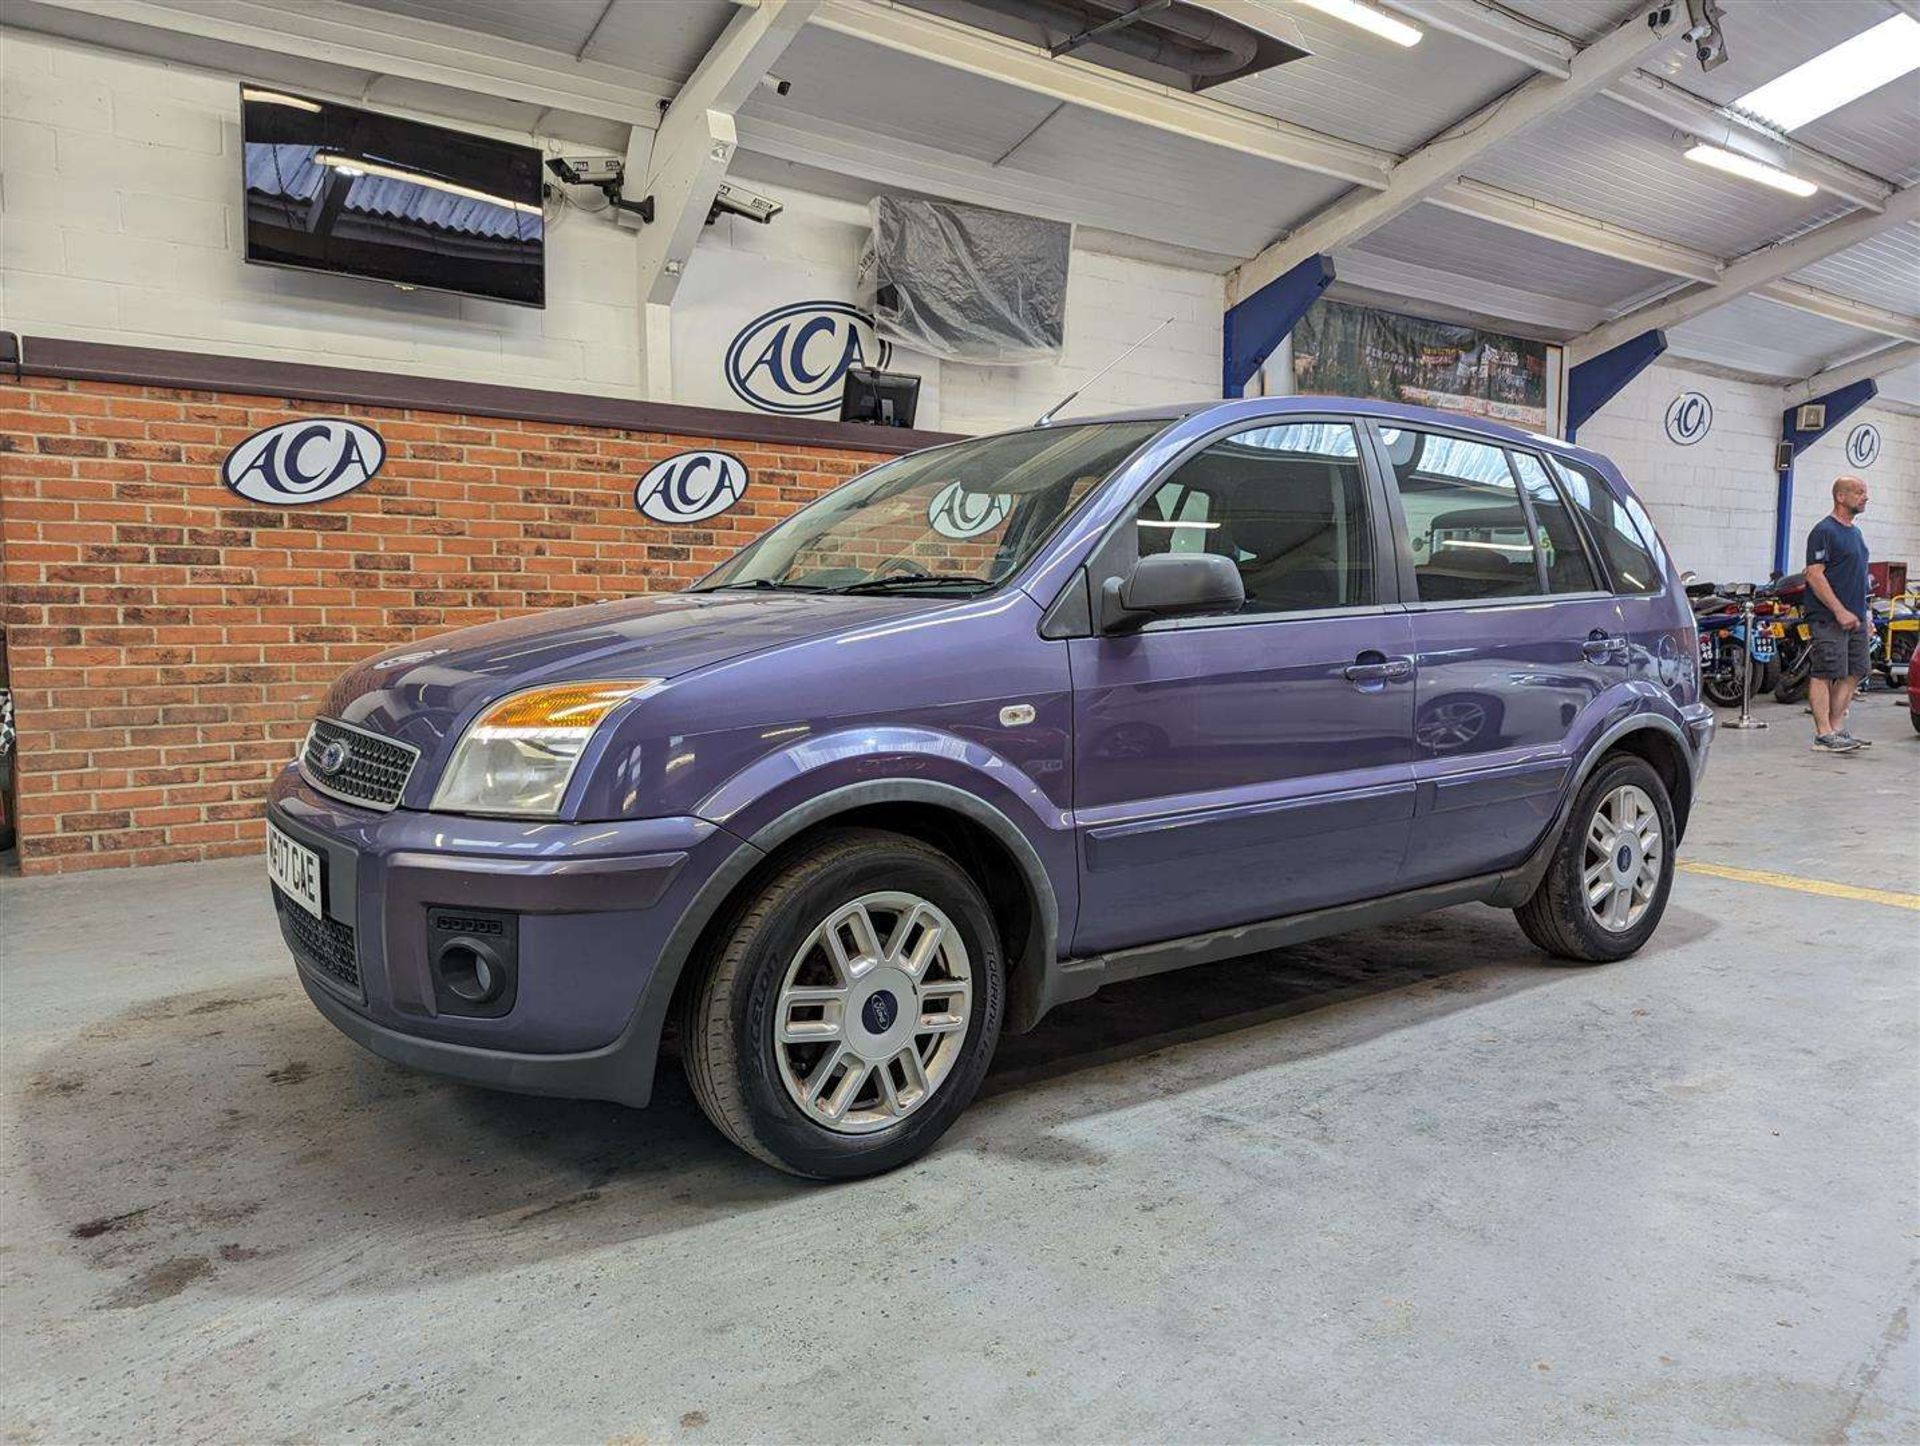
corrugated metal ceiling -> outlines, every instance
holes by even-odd
[[[1466,276],[1484,276],[1528,291],[1608,307],[1618,306],[1662,286],[1671,279],[1661,273],[1506,228],[1498,227],[1427,204],[1404,214],[1358,243],[1357,250]]]
[[[1871,334],[1748,295],[1728,303],[1668,332],[1671,354],[1766,376],[1789,378],[1807,376],[1829,362],[1870,348],[1877,341]]]
[[[1623,227],[1652,234],[1725,257],[1741,254],[1803,227],[1847,212],[1849,206],[1823,194],[1804,200],[1725,175],[1684,159],[1682,145],[1668,126],[1601,96],[1526,132],[1473,164],[1472,177]]]
[[[1801,271],[1792,278],[1858,301],[1903,313],[1920,313],[1920,230],[1910,225],[1890,229]]]
[[[1441,32],[1431,30],[1415,48],[1400,48],[1298,5],[1286,12],[1299,26],[1309,57],[1209,91],[1215,99],[1349,140],[1403,155],[1530,77],[1533,72],[1522,64]]]

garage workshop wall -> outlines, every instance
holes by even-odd
[[[1581,429],[1578,442],[1612,457],[1641,494],[1681,568],[1713,581],[1764,581],[1771,567],[1777,483],[1774,461],[1781,419],[1781,388],[1718,377],[1680,366],[1661,364],[1648,368]],[[1806,530],[1831,507],[1830,483],[1841,472],[1859,472],[1876,496],[1863,522],[1875,558],[1920,560],[1920,418],[1871,405],[1860,409],[1798,458],[1795,470],[1794,528],[1789,570],[1799,567]],[[1688,390],[1703,393],[1712,405],[1712,425],[1700,440],[1684,447],[1668,437],[1664,419],[1671,401]],[[1883,445],[1873,465],[1861,469],[1843,460],[1846,437],[1860,424],[1875,426]]]
[[[767,526],[904,441],[752,442],[733,428],[550,424],[467,410],[347,405],[204,386],[142,386],[32,374],[0,392],[0,539],[8,579],[7,638],[18,715],[21,866],[28,873],[185,860],[257,850],[264,787],[297,744],[325,686],[351,663],[386,646],[481,620],[681,585]],[[572,209],[550,234],[549,307],[543,312],[242,264],[238,212],[237,78],[9,32],[0,53],[5,155],[0,207],[0,328],[29,336],[358,369],[377,391],[382,376],[544,389],[563,410],[569,397],[638,398],[633,235]],[[1154,346],[1108,377],[1087,404],[1107,407],[1217,390],[1222,279],[1081,248],[1075,256],[1065,365],[1014,369],[959,367],[901,355],[895,364],[927,374],[920,423],[973,432],[1031,420],[1164,316],[1176,319]],[[726,219],[703,234],[676,318],[677,401],[745,411],[719,379],[730,311],[759,300],[852,299],[865,208],[780,187],[789,208],[770,228]],[[233,446],[267,425],[319,415],[352,417],[382,434],[388,459],[373,482],[331,502],[285,509],[256,505],[221,486],[219,465]],[[739,456],[753,478],[746,502],[707,524],[663,527],[635,510],[635,481],[666,456],[711,446]]]
[[[365,281],[244,265],[241,237],[237,76],[207,72],[11,31],[0,49],[0,102],[6,115],[2,327],[29,334],[377,368],[396,372],[624,397],[640,397],[634,234],[578,209],[562,208],[548,235],[548,307],[540,312],[477,299],[398,290]],[[1166,316],[1175,323],[1086,399],[1086,410],[1218,393],[1224,286],[1221,276],[1107,254],[1082,242],[1072,260],[1065,359],[1059,367],[980,368],[900,355],[897,365],[926,375],[919,425],[973,433],[1028,422]],[[865,207],[766,182],[788,207],[770,226],[725,217],[703,233],[676,304],[676,402],[743,408],[722,382],[721,361],[728,341],[758,301],[853,300],[857,259],[868,229]],[[471,130],[471,123],[407,108],[407,115]]]
[[[7,568],[7,638],[19,733],[17,764],[21,869],[28,873],[177,861],[259,850],[266,785],[295,749],[324,690],[353,661],[418,636],[512,615],[682,587],[760,531],[882,457],[863,450],[519,420],[447,411],[328,405],[262,396],[29,376],[0,386],[0,544]],[[220,467],[232,448],[264,428],[344,415],[377,432],[387,455],[371,482],[315,506],[263,506],[221,484]],[[637,515],[635,485],[656,461],[701,446],[725,450],[745,464],[752,480],[744,498],[718,517],[669,529]]]

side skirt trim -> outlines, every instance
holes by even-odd
[[[1453,905],[1487,900],[1498,894],[1507,874],[1492,873],[1377,898],[1083,958],[1059,961],[1046,1007],[1089,996],[1105,985],[1279,948],[1330,935],[1391,922]]]

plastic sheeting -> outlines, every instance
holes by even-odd
[[[880,337],[947,360],[989,365],[1012,365],[1059,361],[1063,346],[1072,229],[1068,224],[967,205],[882,195],[870,203],[872,235],[861,264],[860,303],[873,317]]]

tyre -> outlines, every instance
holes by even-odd
[[[1582,786],[1548,868],[1532,896],[1514,912],[1528,938],[1547,953],[1575,961],[1595,963],[1627,958],[1641,948],[1657,926],[1669,896],[1673,873],[1674,818],[1670,798],[1658,773],[1643,758],[1618,754],[1602,762]]]
[[[948,856],[919,841],[877,830],[840,828],[807,843],[732,912],[688,1001],[683,1026],[685,1068],[700,1107],[723,1133],[764,1162],[809,1179],[847,1179],[879,1173],[912,1160],[933,1146],[975,1095],[995,1048],[1004,1004],[1004,962],[995,921],[977,886]]]
[[[1773,695],[1777,702],[1784,704],[1791,704],[1802,700],[1806,695],[1808,688],[1809,673],[1805,671],[1791,672],[1783,671],[1773,689]]]
[[[1910,721],[1916,733],[1920,733],[1920,712],[1910,711],[1909,715]]]

